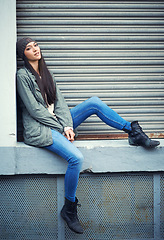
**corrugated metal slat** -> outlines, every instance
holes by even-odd
[[[64,95],[68,103],[70,108],[88,98],[95,95],[99,97],[126,119],[130,121],[138,119],[141,123],[144,129],[149,133],[164,133],[164,72],[163,68],[164,62],[164,1],[116,1],[54,1],[36,0],[35,2],[28,0],[17,1],[17,13],[18,37],[29,36],[37,40],[41,46],[44,57],[49,67],[53,72]],[[79,127],[79,134],[111,134],[120,132],[104,125],[97,117],[93,116]],[[22,62],[18,60],[18,65],[21,66]]]

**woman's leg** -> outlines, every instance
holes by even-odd
[[[81,152],[65,137],[60,133],[54,130],[50,130],[52,131],[53,144],[45,148],[57,154],[67,160],[68,164],[68,167],[65,176],[65,196],[69,201],[74,202],[75,202],[75,198],[76,190],[78,182],[79,175],[81,168],[83,160],[83,156]]]
[[[95,114],[104,122],[108,125],[118,129],[123,130],[129,134],[129,143],[130,145],[141,146],[148,148],[153,148],[159,145],[160,143],[161,142],[155,140],[151,140],[142,130],[140,126],[137,121],[135,121],[131,123],[127,121],[120,116],[97,97],[92,97],[82,103],[71,109],[71,113],[73,120],[74,124],[74,128],[75,128],[82,123],[85,119],[89,117],[90,115]]]
[[[131,123],[125,120],[120,116],[113,110],[109,107],[97,97],[92,97],[90,98],[76,106],[70,110],[72,117],[74,125],[74,129],[75,128],[80,125],[83,121],[93,114],[96,114],[102,121],[108,125],[118,129],[121,130],[131,130]]]

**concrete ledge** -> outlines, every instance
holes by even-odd
[[[82,170],[82,173],[86,171],[95,173],[118,172],[158,171],[164,171],[164,139],[160,139],[161,145],[153,150],[147,150],[141,147],[129,146],[127,140],[112,140],[78,141],[73,142],[80,150],[83,154],[85,159]],[[23,143],[17,143],[16,146],[10,147],[0,147],[1,164],[0,173],[2,175],[30,174],[65,174],[67,167],[67,162],[60,157],[46,150],[41,148],[37,148],[26,145]]]

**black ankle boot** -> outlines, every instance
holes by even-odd
[[[82,234],[83,232],[83,230],[78,219],[77,215],[77,211],[78,199],[76,198],[75,202],[72,202],[65,198],[65,204],[62,209],[61,211],[61,215],[62,217],[66,222],[69,228],[73,231],[77,233]]]
[[[128,131],[129,137],[129,144],[132,145],[138,146],[142,146],[146,148],[153,148],[159,145],[160,143],[159,141],[151,140],[143,131],[138,122],[139,121],[135,121],[131,123],[131,127],[132,129],[129,133]]]

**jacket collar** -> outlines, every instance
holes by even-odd
[[[31,72],[31,71],[24,66],[24,68],[27,74],[33,82],[37,82],[36,79],[36,78]]]
[[[32,85],[33,85],[35,90],[33,91],[35,92],[33,92],[38,101],[41,102],[45,107],[46,105],[46,104],[43,98],[38,85],[37,82],[36,78],[31,72],[31,71],[24,66],[24,68],[27,74],[31,81]]]

